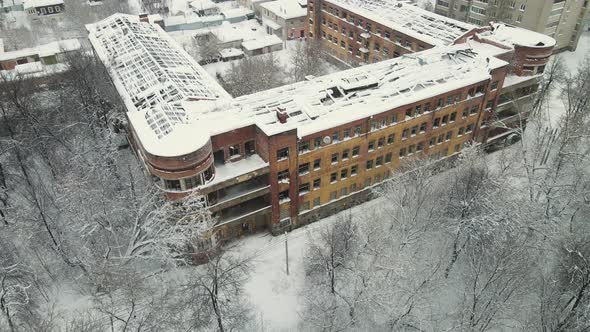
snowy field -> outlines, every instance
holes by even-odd
[[[299,313],[302,308],[302,300],[300,296],[303,290],[304,282],[304,276],[303,265],[306,247],[311,234],[319,227],[323,227],[337,219],[339,215],[335,215],[288,233],[289,261],[290,274],[286,275],[285,258],[285,240],[283,236],[274,237],[267,233],[250,236],[241,239],[240,251],[251,255],[256,258],[255,269],[250,280],[246,285],[247,292],[250,296],[250,300],[259,314],[257,318],[263,331],[296,331],[300,318]],[[577,64],[590,54],[590,33],[586,32],[582,37],[576,52],[564,52],[559,55],[571,71],[575,70]],[[380,201],[374,200],[352,208],[353,214],[369,210]],[[557,115],[563,108],[560,100],[553,100],[551,104],[558,108],[552,111],[552,119],[558,119]]]

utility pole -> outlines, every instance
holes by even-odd
[[[288,276],[289,274],[289,263],[288,248],[287,233],[285,230],[285,245],[286,263],[286,272]]]

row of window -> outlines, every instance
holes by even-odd
[[[164,189],[174,191],[189,190],[197,187],[202,184],[206,183],[212,179],[214,174],[212,167],[208,167],[204,172],[192,177],[176,180],[163,179]]]
[[[356,191],[360,189],[357,183],[353,183],[349,186],[340,188],[340,191],[334,191],[330,192],[329,202],[347,195]],[[389,169],[382,174],[376,174],[373,178],[369,177],[365,178],[364,185],[366,187],[376,184],[388,178],[390,174]],[[310,201],[304,201],[300,207],[301,211],[305,211],[311,209]],[[313,198],[313,207],[318,207],[322,204],[320,196]]]

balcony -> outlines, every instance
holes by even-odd
[[[271,204],[269,195],[258,197],[241,203],[226,209],[221,210],[214,214],[217,219],[217,224],[214,226],[219,226],[230,223],[240,223],[257,214],[265,214],[271,212]]]
[[[262,175],[232,186],[226,187],[210,193],[208,195],[209,208],[213,213],[232,206],[269,193],[270,189],[269,181],[267,175]]]

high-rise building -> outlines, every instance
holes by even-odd
[[[524,102],[536,89],[537,80],[552,53],[555,41],[544,35],[501,24],[478,28],[409,6],[409,10],[387,12],[386,18],[359,7],[338,8],[339,0],[328,3],[320,16],[327,18],[318,29],[333,36],[322,40],[348,52],[346,45],[354,44],[352,58],[378,62],[320,77],[309,77],[304,81],[249,95],[233,98],[187,53],[158,26],[140,21],[136,16],[117,14],[88,26],[90,43],[105,66],[127,109],[129,142],[154,183],[172,200],[193,193],[199,193],[216,219],[210,233],[216,239],[228,239],[263,229],[279,234],[317,220],[368,199],[372,191],[408,160],[427,157],[439,159],[458,155],[466,143],[484,143],[510,135],[510,124],[514,115],[500,110],[511,109],[513,97]],[[398,48],[412,54],[391,58]],[[349,38],[348,31],[354,31],[353,38]],[[310,1],[308,5],[324,7]],[[384,57],[385,46],[390,49]]]
[[[485,25],[492,21],[502,22],[548,35],[557,41],[555,51],[566,50],[575,50],[581,34],[584,30],[584,25],[590,9],[590,0],[436,0],[435,12],[441,15],[480,26]]]

